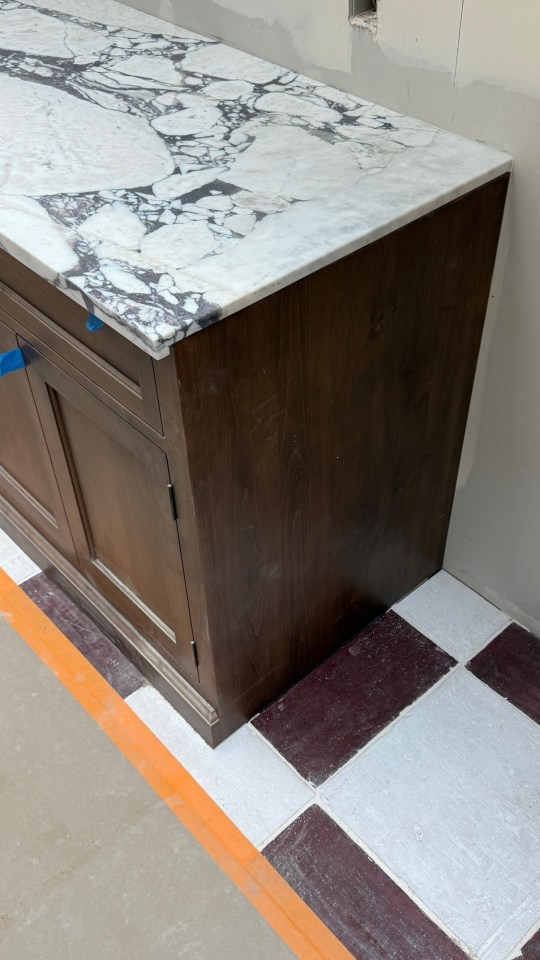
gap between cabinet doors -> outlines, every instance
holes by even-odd
[[[167,452],[84,387],[76,376],[70,376],[41,352],[38,346],[21,338],[20,343],[27,360],[27,373],[67,516],[81,572],[188,680],[199,682],[199,673],[186,588],[178,526],[170,511],[169,490],[171,482]]]

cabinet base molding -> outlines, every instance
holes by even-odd
[[[85,313],[5,254],[0,260],[0,353],[21,349],[26,366],[0,381],[4,426],[0,436],[0,488],[7,531],[46,566],[210,745],[220,743],[441,566],[509,177],[504,175],[176,343],[168,357],[158,361],[131,351],[116,331],[85,335]]]
[[[210,746],[215,747],[222,741],[220,720],[214,708],[186,681],[178,673],[142,635],[136,631],[92,585],[44,538],[39,535],[31,526],[4,498],[0,497],[0,526],[8,536],[70,595],[98,624],[118,647],[140,669],[143,674],[202,737]]]

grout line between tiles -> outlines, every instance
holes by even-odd
[[[498,627],[465,659],[458,660],[452,668],[423,694],[409,705],[392,721],[339,768],[322,784],[316,787],[303,777],[299,772],[274,746],[271,742],[250,723],[250,732],[260,740],[279,758],[280,762],[290,769],[298,780],[308,787],[312,796],[259,844],[257,848],[260,852],[282,833],[294,822],[315,804],[319,805],[344,833],[378,865],[383,871],[416,905],[425,915],[470,957],[474,960],[479,956],[469,947],[420,899],[412,888],[400,877],[336,815],[321,794],[333,779],[362,754],[372,747],[377,741],[390,732],[394,725],[414,710],[417,705],[444,683],[461,668],[464,669],[471,660],[514,621],[510,617],[507,623]],[[504,960],[519,960],[522,948],[540,928],[539,920],[509,953]],[[35,570],[18,581],[19,585],[37,575]],[[436,640],[422,629],[423,635],[439,646]],[[404,615],[403,619],[416,629],[421,629]],[[129,704],[129,696],[124,699]]]
[[[257,845],[257,849],[261,852],[275,839],[281,835],[285,830],[318,801],[316,793],[314,791],[314,795],[301,807],[292,815],[288,818],[271,834],[259,845]]]
[[[457,661],[455,665],[441,678],[419,697],[406,707],[386,726],[360,749],[340,767],[336,770],[321,784],[316,789],[317,794],[328,785],[361,755],[368,752],[377,742],[390,733],[394,726],[413,711],[421,702],[430,696],[460,670],[467,670],[467,664],[484,648],[482,646],[470,659]],[[479,680],[501,699],[523,713],[517,706],[484,681]],[[493,634],[485,645],[491,642],[502,630]],[[472,672],[468,671],[473,676]]]
[[[247,723],[255,735],[261,739],[302,781],[316,793],[330,782],[338,773],[342,771],[360,755],[365,752],[388,732],[401,719],[414,709],[416,705],[433,692],[461,667],[466,668],[467,664],[489,643],[501,632],[506,626],[496,630],[485,642],[482,646],[466,659],[456,661],[453,667],[419,697],[406,707],[378,733],[338,768],[321,784],[315,785],[305,778],[283,754],[279,751],[277,747],[258,730],[252,723],[258,714]],[[428,637],[431,642],[435,643],[432,638]]]
[[[322,783],[316,789],[317,793],[328,786],[334,779],[356,760],[359,756],[364,754],[390,732],[397,723],[412,712],[417,705],[432,694],[460,669],[462,669],[462,665],[459,661],[442,677],[419,697],[406,707],[388,724],[382,729],[378,733],[337,769]]]
[[[3,556],[6,556],[6,562],[10,562],[18,560],[29,561],[36,569],[25,575],[21,579],[13,580],[19,585],[43,572],[42,568],[27,554],[6,534],[5,535],[15,548],[12,554],[8,552]],[[7,572],[3,565],[3,560],[0,556],[0,567],[6,574]],[[5,533],[0,529],[0,534]]]
[[[271,749],[305,784],[315,791],[315,795],[319,796],[319,791],[325,787],[339,774],[361,755],[368,751],[372,746],[389,733],[396,724],[414,710],[418,704],[433,693],[455,673],[460,669],[466,669],[468,663],[497,636],[507,628],[508,624],[503,627],[496,629],[483,644],[466,659],[458,660],[452,668],[427,690],[405,708],[370,740],[339,767],[321,784],[315,785],[305,778],[299,772],[275,746],[256,728],[249,721],[252,731],[266,743]],[[433,643],[432,637],[428,637]]]
[[[424,914],[470,957],[476,960],[477,954],[460,939],[416,894],[382,859],[335,815],[331,807],[321,795],[322,790],[326,788],[336,776],[383,737],[390,732],[394,725],[410,713],[424,699],[431,694],[461,668],[465,669],[469,662],[513,622],[510,617],[508,623],[498,627],[465,659],[461,659],[442,677],[404,710],[337,770],[322,784],[316,787],[303,777],[295,767],[274,746],[271,742],[250,723],[250,732],[265,744],[279,759],[311,792],[312,796],[259,844],[256,848],[261,851],[280,835],[294,822],[315,804],[319,805],[355,844],[367,854],[383,871],[416,905]],[[521,954],[521,949],[537,931],[540,926],[540,920],[529,930],[525,936],[507,955],[506,960],[518,960]],[[420,632],[441,649],[436,639],[422,628]],[[18,581],[19,585],[37,575],[35,570]],[[416,629],[420,630],[419,626],[401,614],[398,615]],[[125,697],[126,702],[129,703],[129,697]]]
[[[38,571],[34,570],[25,574],[21,577],[13,580],[19,586],[44,572],[40,567],[36,570]],[[0,567],[6,574],[7,572],[0,561]],[[20,555],[25,559],[30,559],[24,554]]]
[[[251,734],[260,739],[299,780],[313,792],[311,798],[290,817],[285,819],[281,825],[257,847],[261,850],[280,834],[319,798],[320,790],[328,785],[333,779],[362,754],[390,731],[396,723],[409,714],[422,700],[433,692],[453,674],[460,667],[464,667],[493,639],[507,627],[497,629],[467,660],[459,660],[453,668],[423,694],[409,705],[395,718],[321,784],[316,786],[302,776],[294,766],[252,723],[248,722]],[[145,686],[151,685],[144,682],[133,693],[137,692]],[[30,576],[19,582],[24,583]],[[130,694],[125,701],[129,703]],[[427,638],[435,643],[432,637]]]
[[[37,573],[34,571],[26,575],[20,579],[16,581],[19,586],[36,576],[43,572],[40,568]]]
[[[483,641],[481,645],[477,648],[465,659],[460,659],[457,664],[466,666],[499,635],[515,622],[510,618],[506,624],[501,627],[496,628],[488,638],[489,639]]]
[[[451,652],[441,645],[440,640],[436,639],[430,631],[411,618],[400,611],[396,611],[393,607],[389,608],[398,616],[419,632],[437,646],[441,650],[456,659]],[[506,629],[514,622],[510,616],[504,613],[504,611],[499,611],[509,618],[507,622],[495,628],[474,652],[465,659],[458,659],[458,663],[467,663],[491,642],[497,636]]]
[[[478,954],[461,940],[456,933],[444,923],[401,877],[397,874],[363,841],[336,815],[331,807],[322,797],[318,797],[316,802],[321,808],[359,848],[370,857],[373,861],[419,908],[430,919],[459,947],[464,951],[471,960],[479,960]]]
[[[253,726],[251,720],[249,720],[247,725],[250,729],[266,746],[270,748],[273,753],[278,756],[281,761],[307,786],[316,793],[317,787],[300,774],[300,773],[288,759],[275,747],[273,743],[264,736],[257,728]]]
[[[519,960],[522,956],[523,947],[526,946],[529,941],[536,933],[540,931],[540,919],[535,922],[535,923],[505,957],[504,960]]]
[[[261,852],[314,804],[321,806],[345,831],[357,845],[363,847],[354,834],[341,824],[331,811],[322,793],[338,774],[342,772],[360,756],[366,752],[388,733],[398,722],[412,712],[419,703],[433,693],[446,682],[460,669],[465,669],[467,661],[463,660],[458,662],[428,690],[409,705],[392,721],[321,784],[317,786],[304,778],[299,772],[260,731],[249,722],[248,726],[251,734],[261,740],[270,751],[279,759],[281,763],[291,771],[299,781],[311,791],[311,797],[288,817],[283,820],[278,827],[269,834],[256,847]],[[391,876],[391,871],[371,852],[366,849],[370,856],[377,861],[383,870]],[[405,892],[409,893],[408,887],[404,887]],[[129,696],[125,701],[129,703]],[[427,907],[424,912],[429,912]]]
[[[249,724],[244,725],[249,729],[250,735],[255,736],[264,743],[265,747],[271,747],[271,752],[277,756],[282,765],[288,767],[296,779],[309,789],[311,795],[305,802],[298,807],[261,841],[253,844],[259,852],[300,816],[312,805],[315,799],[315,790],[313,785],[304,780],[285,758],[275,750],[276,749]],[[207,783],[204,787],[205,790],[214,801],[238,827],[238,829],[242,829],[231,811],[224,808],[212,789],[212,785]],[[131,701],[131,697],[138,693],[141,687],[140,687],[124,700],[137,714],[143,723],[152,731],[143,714],[140,714]],[[153,731],[155,736],[167,747],[159,733]],[[179,764],[184,762],[181,756],[177,756],[173,753]],[[193,774],[196,780],[198,778]]]
[[[354,960],[348,950],[244,835],[121,697],[8,575],[0,570],[0,604],[2,613],[9,624],[102,730],[203,848],[213,859],[299,960]]]

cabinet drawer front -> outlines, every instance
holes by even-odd
[[[167,457],[161,449],[39,353],[32,345],[21,341],[30,383],[35,397],[64,499],[82,574],[190,680],[199,680],[192,647],[193,638],[177,526],[169,504],[169,474]]]
[[[0,407],[2,422],[0,429],[0,494],[27,520],[67,558],[74,562],[74,547],[48,449],[26,372],[20,369],[0,379]],[[11,330],[0,322],[0,354],[15,349],[18,345],[17,338]]]
[[[0,309],[42,340],[48,346],[69,361],[72,365],[138,417],[160,432],[162,428],[152,358],[134,344],[106,325],[93,334],[86,329],[88,313],[82,306],[23,266],[3,251],[0,251]]]

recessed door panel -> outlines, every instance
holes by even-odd
[[[192,647],[192,633],[176,522],[170,510],[168,462],[163,451],[30,346],[26,345],[29,378],[43,413],[43,424],[65,498],[82,572],[114,605],[190,679],[198,678]]]
[[[34,399],[25,369],[20,369],[0,378],[0,492],[13,507],[68,558],[73,559],[74,549],[63,505]],[[19,345],[16,335],[0,320],[0,354],[16,349]]]

